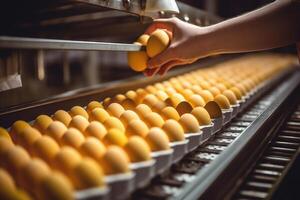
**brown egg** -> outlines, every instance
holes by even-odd
[[[230,89],[235,95],[238,100],[242,99],[242,94],[238,88],[236,87],[231,87]]]
[[[10,135],[7,130],[1,127],[0,128],[0,138],[4,138],[11,142],[12,142],[12,140],[10,136]]]
[[[223,93],[224,97],[225,95],[229,101],[231,105],[233,105],[237,104],[237,99],[233,91],[229,90],[225,90]]]
[[[211,119],[209,114],[205,108],[201,107],[197,107],[193,109],[191,113],[198,121],[199,124],[202,125],[207,125],[211,124]]]
[[[163,108],[160,113],[162,117],[166,120],[169,119],[173,119],[177,121],[181,118],[180,117],[176,109],[172,107],[168,106],[168,107]]]
[[[33,126],[40,131],[40,132],[45,133],[45,132],[48,127],[53,121],[49,116],[45,115],[39,115],[35,120]]]
[[[104,108],[106,108],[112,103],[112,99],[109,97],[105,98],[101,103],[102,104]]]
[[[39,157],[46,161],[48,164],[52,164],[52,161],[54,157],[59,151],[59,146],[51,137],[47,136],[42,136],[35,141],[32,147],[33,151],[35,156]]]
[[[146,95],[143,101],[143,104],[145,104],[151,107],[151,108],[159,101],[157,97],[156,96],[152,94],[147,94],[149,95]]]
[[[158,114],[154,112],[147,114],[144,119],[144,120],[148,127],[162,127],[162,126],[164,123],[164,121],[162,117]]]
[[[104,185],[104,174],[102,169],[100,165],[97,164],[93,159],[89,158],[84,158],[74,167],[73,172],[73,178],[75,185],[76,189],[84,189],[100,187]]]
[[[15,143],[17,143],[17,135],[27,127],[31,127],[30,126],[27,122],[21,120],[17,120],[19,121],[14,122],[12,126],[11,125],[10,135]]]
[[[39,138],[41,137],[41,133],[36,129],[31,127],[26,127],[18,136],[18,144],[22,146],[25,149],[32,154],[32,150],[31,147],[34,142]]]
[[[209,89],[211,86],[207,81],[202,80],[199,84],[199,86],[205,90]]]
[[[216,95],[221,94],[221,91],[216,87],[211,87],[207,90],[214,96],[218,96]]]
[[[61,122],[66,126],[68,126],[70,122],[72,119],[72,118],[69,114],[69,113],[63,110],[59,110],[55,112],[53,116],[53,120],[56,120]]]
[[[145,90],[150,93],[154,94],[158,91],[157,88],[156,89],[153,85],[149,85],[147,86],[146,86]]]
[[[98,121],[102,123],[107,119],[110,117],[109,113],[105,110],[101,108],[95,108],[91,113],[90,120],[93,121]]]
[[[106,146],[111,145],[115,145],[123,147],[127,142],[128,141],[126,136],[124,132],[120,131],[119,129],[113,128],[111,129],[109,129],[107,134],[104,137],[102,141]]]
[[[124,126],[127,127],[127,126],[131,121],[136,119],[140,119],[138,115],[133,111],[129,110],[126,110],[120,117],[120,119]]]
[[[87,127],[84,132],[84,135],[87,136],[91,136],[95,137],[100,140],[104,139],[103,138],[107,133],[107,131],[104,125],[101,123],[97,121],[92,121]]]
[[[103,123],[107,130],[109,130],[113,128],[119,129],[120,131],[125,132],[125,128],[121,121],[118,118],[114,117],[109,117],[108,119],[103,122],[105,123]]]
[[[125,111],[124,109],[120,104],[116,103],[114,103],[110,104],[107,108],[107,111],[113,116],[119,118],[124,111]]]
[[[220,90],[221,94],[223,92],[227,89],[225,85],[221,83],[219,83],[214,87],[216,87]]]
[[[26,163],[22,169],[21,170],[21,186],[28,191],[29,191],[33,194],[37,195],[37,191],[36,190],[41,182],[43,178],[44,178],[51,173],[49,166],[42,160],[38,158],[33,158],[33,159]]]
[[[69,128],[64,134],[61,139],[61,145],[67,145],[75,148],[79,148],[84,141],[85,139],[82,133],[78,130],[74,128]]]
[[[183,114],[180,118],[179,122],[183,128],[185,133],[196,133],[200,131],[199,125],[200,126],[197,120],[192,114],[186,113],[187,114]]]
[[[128,98],[126,98],[126,99],[121,102],[121,103],[125,110],[134,110],[136,106],[136,103],[132,100]]]
[[[214,100],[221,108],[222,109],[229,109],[230,107],[230,103],[226,96],[225,96],[221,94],[219,95],[217,95]]]
[[[167,93],[163,91],[160,90],[156,92],[155,95],[162,101],[164,101],[169,97]]]
[[[126,96],[122,94],[117,94],[117,95],[113,97],[113,102],[117,103],[121,104],[120,103],[126,99]]]
[[[147,51],[141,50],[139,51],[131,51],[127,53],[127,58],[128,64],[132,70],[139,72],[144,71],[147,67],[147,62],[149,58],[149,57],[146,52]],[[137,45],[144,46],[141,43],[135,42],[133,43]]]
[[[195,94],[191,95],[188,99],[188,102],[194,107],[202,106],[202,108],[205,104],[205,101],[201,96],[197,94]]]
[[[213,101],[214,99],[213,95],[207,90],[201,90],[199,94],[204,100],[205,102],[206,103],[210,101]]]
[[[190,113],[191,112],[193,108],[191,104],[185,101],[180,102],[177,106],[176,109],[179,115],[182,115],[186,113]]]
[[[158,29],[151,33],[151,34],[148,40],[146,48],[146,51],[149,57],[151,57],[151,58],[157,55],[163,51],[167,48],[170,42],[170,40],[169,36],[165,31],[161,29]]]
[[[69,146],[65,146],[60,149],[60,151],[55,155],[54,160],[54,167],[65,174],[69,177],[70,177],[75,166],[80,162],[82,158],[80,154],[73,148]]]
[[[185,139],[184,132],[184,131],[181,125],[176,121],[172,119],[168,119],[164,124],[162,128],[168,136],[170,142],[179,141],[183,141]]]
[[[14,192],[16,189],[16,187],[13,179],[10,175],[6,170],[0,168],[0,184],[1,186],[0,191],[1,199],[6,199],[6,195],[9,196],[9,193]]]
[[[210,118],[218,118],[222,117],[222,113],[221,109],[217,103],[213,101],[211,101],[207,103],[204,108],[206,109],[210,116]]]
[[[148,94],[144,89],[140,88],[136,90],[137,95],[137,99],[136,103],[138,104],[142,102],[147,94]]]
[[[143,118],[148,114],[152,112],[151,108],[147,105],[145,104],[139,104],[136,108],[135,110],[136,112],[140,117],[141,118]]]
[[[145,46],[147,45],[148,40],[150,36],[147,34],[143,34],[135,41],[138,42]]]
[[[67,130],[67,128],[62,122],[58,121],[53,121],[48,127],[46,131],[46,135],[47,135],[56,140],[57,141],[59,141],[63,135]]]
[[[126,134],[129,136],[137,135],[143,137],[145,137],[147,134],[149,130],[147,126],[143,121],[139,120],[132,120],[128,125],[126,130]]]
[[[247,91],[243,84],[238,84],[234,86],[237,88],[238,88],[242,95],[245,96],[247,93]]]
[[[96,108],[103,108],[102,104],[100,102],[96,101],[91,101],[87,106],[87,111],[89,114]]]
[[[112,145],[108,147],[106,152],[102,158],[100,162],[101,166],[102,166],[105,173],[106,174],[112,174],[125,173],[129,172],[129,159],[127,155],[123,149],[115,145]]]
[[[157,127],[152,127],[145,138],[146,141],[150,147],[151,151],[158,151],[170,149],[168,136],[166,134],[162,129]]]
[[[177,93],[176,93],[171,96],[170,97],[170,103],[167,99],[166,101],[167,101],[166,103],[174,107],[176,107],[180,102],[185,101],[185,99],[181,94]]]
[[[106,152],[106,148],[102,142],[96,138],[94,137],[87,137],[85,141],[80,147],[80,152],[82,155],[90,157],[96,160],[97,161],[99,161],[105,153]]]
[[[194,93],[199,94],[202,90],[202,88],[198,85],[194,85],[190,88]]]
[[[69,127],[75,128],[79,130],[79,131],[83,133],[88,126],[89,125],[89,121],[85,118],[80,115],[76,115],[78,116],[73,117],[69,125]]]
[[[74,116],[78,115],[82,116],[87,119],[89,118],[89,116],[86,110],[80,106],[76,106],[72,107],[70,111],[69,110],[69,115],[70,113],[71,117],[76,117]]]
[[[58,172],[56,172],[50,174],[43,178],[40,184],[39,189],[39,199],[48,200],[54,200],[52,199],[61,200],[70,200],[74,199],[74,192],[71,184],[67,178],[62,174]]]
[[[1,160],[3,165],[4,165],[3,169],[4,168],[9,172],[11,176],[13,176],[17,183],[20,183],[21,178],[21,174],[20,169],[24,167],[30,160],[30,156],[29,155],[22,147],[18,146],[13,146],[15,147],[8,148],[6,152],[2,155]]]
[[[184,89],[182,93],[181,93],[184,97],[185,99],[189,99],[194,93],[192,90],[188,89]]]
[[[2,137],[0,137],[0,156],[1,158],[3,154],[9,149],[15,146],[14,145],[11,141],[10,141]],[[1,160],[3,159],[0,159],[0,166],[1,164]]]
[[[124,148],[131,162],[139,162],[149,160],[151,159],[151,152],[150,148],[146,142],[142,137],[138,136],[131,136],[128,141]]]

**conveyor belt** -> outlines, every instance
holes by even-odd
[[[241,114],[227,126],[225,127],[211,139],[191,153],[185,156],[180,162],[176,164],[166,173],[154,179],[150,185],[134,194],[134,199],[195,199],[202,197],[201,199],[223,199],[227,190],[229,185],[229,179],[224,179],[223,174],[228,177],[234,176],[233,171],[229,169],[231,164],[238,165],[243,163],[239,163],[236,157],[243,152],[246,146],[249,146],[250,140],[257,138],[261,135],[263,139],[261,141],[265,140],[275,134],[273,133],[267,134],[260,130],[269,123],[272,118],[288,100],[288,98],[298,85],[300,81],[300,74],[298,71],[286,81],[277,87],[271,92],[255,103],[242,114]],[[292,116],[290,120],[285,127],[271,144],[266,151],[267,154],[263,156],[261,161],[247,178],[245,183],[239,190],[235,198],[240,199],[254,198],[263,199],[271,194],[267,192],[277,186],[283,176],[288,170],[299,151],[300,138],[297,136],[300,129],[299,118],[299,109]],[[252,151],[248,149],[249,159],[255,155],[253,148],[253,155],[251,155]],[[226,184],[228,180],[228,185],[221,188],[216,183]],[[287,112],[281,116],[286,116]],[[258,143],[256,148],[259,149]]]

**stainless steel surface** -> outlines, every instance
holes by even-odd
[[[24,49],[44,49],[67,50],[83,50],[98,51],[102,50],[107,51],[138,51],[142,49],[142,46],[134,44],[117,43],[99,42],[82,41],[68,40],[45,39],[33,38],[14,37],[4,36],[0,36],[0,48]]]

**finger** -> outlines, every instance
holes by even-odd
[[[183,61],[178,60],[174,60],[172,61],[171,61],[163,65],[158,72],[158,74],[162,76],[166,74],[170,69],[176,66],[185,64],[185,62]]]
[[[172,60],[176,59],[173,54],[174,54],[173,49],[169,48],[168,48],[162,52],[149,60],[148,59],[147,65],[149,69],[156,68],[157,68],[167,63]]]
[[[144,75],[148,77],[151,77],[155,75],[159,70],[159,68],[155,68],[153,69],[147,69],[144,71]]]
[[[158,20],[154,20],[154,22],[146,29],[145,34],[150,34],[157,29],[165,29],[170,32],[172,32],[173,28],[173,22],[169,19],[156,19]]]

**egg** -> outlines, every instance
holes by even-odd
[[[145,104],[151,107],[151,108],[159,101],[157,97],[156,96],[152,94],[147,94],[149,95],[146,95],[143,101],[143,104]]]
[[[39,199],[48,200],[54,200],[52,199],[61,200],[70,200],[74,199],[74,194],[72,186],[68,179],[62,174],[58,172],[55,172],[48,175],[42,179],[40,184],[39,187]]]
[[[195,94],[191,95],[188,99],[188,102],[194,107],[202,106],[202,108],[205,104],[205,101],[201,96],[197,94]]]
[[[73,171],[73,174],[75,186],[78,189],[84,189],[100,187],[104,185],[104,174],[102,169],[93,159],[89,158],[84,158],[74,167]]]
[[[176,109],[172,107],[169,106],[164,108],[160,111],[161,116],[166,120],[169,119],[173,119],[177,121],[181,118],[180,117]]]
[[[74,128],[69,128],[64,134],[61,139],[61,144],[63,145],[67,145],[75,148],[79,148],[84,141],[85,139],[82,133],[81,132]]]
[[[234,86],[237,88],[238,88],[242,95],[245,96],[247,93],[247,91],[243,84],[238,84]]]
[[[147,134],[149,130],[147,126],[143,121],[139,120],[132,120],[128,125],[126,131],[126,135],[130,136],[137,135],[143,137],[145,137]]]
[[[198,121],[199,124],[202,125],[207,125],[211,124],[211,119],[209,114],[205,108],[201,107],[197,107],[193,109],[191,113]]]
[[[189,99],[194,93],[192,90],[188,89],[184,89],[181,94],[183,95],[185,99]]]
[[[213,95],[207,90],[201,90],[199,93],[200,96],[204,99],[205,103],[210,102],[208,101],[213,101],[214,99]]]
[[[72,127],[77,129],[81,132],[83,133],[88,126],[89,125],[89,121],[87,119],[80,115],[76,115],[78,116],[73,117],[69,125],[69,127]]]
[[[162,91],[166,88],[165,87],[162,83],[155,83],[154,86],[157,90],[158,88],[158,91],[156,92]]]
[[[91,113],[91,115],[90,119],[93,121],[98,121],[102,123],[107,119],[110,117],[109,113],[105,110],[101,108],[95,108]]]
[[[11,127],[10,134],[12,138],[15,143],[17,142],[17,135],[23,130],[27,127],[31,127],[30,126],[27,122],[21,120],[17,120],[19,121],[14,122],[12,126]]]
[[[162,128],[164,130],[168,137],[170,142],[179,141],[183,141],[185,139],[184,132],[184,131],[181,125],[176,121],[172,119],[168,119],[164,124]]]
[[[243,96],[240,90],[236,87],[231,87],[230,89],[235,95],[238,100],[242,99],[242,95]]]
[[[0,137],[0,157],[2,157],[3,153],[4,155],[6,151],[11,148],[14,147],[14,144],[8,140],[2,137]],[[0,166],[2,162],[1,163],[1,158],[0,161]]]
[[[109,117],[108,119],[103,122],[105,123],[103,123],[107,130],[109,130],[113,128],[119,129],[121,132],[125,132],[125,128],[121,121],[118,118],[114,117]]]
[[[101,103],[102,104],[104,108],[106,108],[112,103],[113,103],[111,98],[109,97],[105,98]]]
[[[59,110],[55,112],[53,116],[53,119],[61,122],[66,126],[68,126],[70,122],[72,119],[72,118],[69,113],[63,110]]]
[[[67,130],[67,128],[62,122],[58,121],[53,121],[48,127],[46,131],[46,135],[47,135],[56,140],[57,141],[61,140],[60,139]]]
[[[147,114],[152,112],[151,108],[147,105],[145,104],[139,104],[138,107],[137,105],[135,110],[136,112],[140,117],[140,118],[144,118]]]
[[[119,118],[124,111],[125,111],[123,107],[118,103],[113,103],[111,104],[107,107],[107,111],[113,116]]]
[[[137,96],[138,97],[136,101],[137,104],[141,103],[144,99],[147,94],[148,94],[144,89],[140,88],[136,90]]]
[[[168,95],[169,97],[178,92],[172,87],[174,86],[171,87],[167,87],[165,90],[165,91]],[[167,100],[166,98],[165,102]]]
[[[47,129],[48,127],[53,121],[49,116],[45,115],[39,115],[35,120],[33,126],[41,132],[44,133]]]
[[[80,106],[75,106],[74,107],[73,106],[69,112],[69,115],[70,113],[71,117],[76,117],[74,116],[79,115],[87,119],[89,118],[89,116],[86,110]]]
[[[222,113],[221,109],[217,103],[213,101],[211,101],[207,103],[204,108],[206,109],[209,114],[211,118],[217,118],[222,117]]]
[[[193,108],[191,104],[185,101],[183,101],[179,103],[176,107],[176,109],[179,115],[182,115],[186,113],[190,113]]]
[[[94,137],[88,137],[80,147],[80,152],[82,155],[90,157],[96,160],[97,162],[103,156],[106,151],[106,147],[104,145],[101,141]]]
[[[206,81],[203,80],[199,82],[199,86],[205,90],[209,89],[211,86],[207,81]]]
[[[157,92],[159,90],[157,88],[152,85],[149,85],[145,87],[145,90],[150,93],[153,94]]]
[[[24,167],[30,160],[30,156],[29,155],[22,147],[18,146],[15,146],[8,149],[7,150],[2,156],[1,159],[2,165],[4,165],[4,167],[16,181],[17,183],[21,183],[19,182],[21,179],[21,174],[20,169]]]
[[[154,94],[162,101],[164,101],[169,97],[167,93],[163,91],[159,90],[161,91],[158,91]]]
[[[200,131],[199,124],[197,120],[192,114],[186,113],[187,114],[183,114],[180,118],[179,122],[183,128],[185,133],[196,133]]]
[[[166,134],[162,129],[157,127],[152,127],[146,136],[145,139],[148,144],[150,147],[151,151],[157,151],[166,150],[170,149],[168,136]]]
[[[120,117],[120,119],[124,126],[127,127],[127,126],[131,121],[136,119],[140,119],[138,115],[133,111],[129,110],[126,110]]]
[[[159,54],[167,48],[170,42],[170,40],[169,36],[164,30],[158,29],[153,32],[152,33],[149,38],[147,44],[146,49],[148,56],[152,58],[153,57]]]
[[[233,91],[229,90],[225,90],[224,92],[223,90],[223,95],[226,96],[229,101],[231,105],[233,105],[237,104],[237,99]]]
[[[1,185],[0,189],[0,193],[1,199],[5,199],[6,195],[9,196],[9,193],[14,192],[16,189],[16,187],[13,179],[6,170],[0,168],[0,185]]]
[[[218,88],[214,86],[215,87],[211,87],[207,90],[214,96],[218,96],[216,95],[221,94],[221,92]]]
[[[116,94],[118,95],[114,96],[112,101],[115,103],[119,103],[119,104],[124,100],[126,99],[126,96],[122,94]]]
[[[115,145],[112,145],[108,147],[106,152],[102,158],[100,162],[105,174],[111,174],[126,173],[130,171],[129,166],[129,158],[126,153],[123,149]]]
[[[71,173],[74,168],[82,159],[81,155],[72,147],[68,146],[63,146],[55,156],[54,159],[54,168],[62,172],[68,176],[69,177],[73,174]]]
[[[91,101],[87,106],[87,111],[89,114],[94,110],[92,109],[99,108],[103,108],[102,104],[98,101]]]
[[[124,146],[127,142],[127,138],[124,132],[120,131],[119,129],[113,128],[111,129],[109,129],[107,134],[105,135],[103,139],[103,143],[108,146],[109,145],[113,145]]]
[[[26,164],[24,166],[21,170],[21,186],[28,191],[29,191],[33,194],[37,195],[37,191],[36,190],[39,186],[40,183],[42,179],[51,173],[49,166],[42,160],[38,158],[34,158],[31,160]]]
[[[144,71],[147,67],[147,63],[149,59],[149,57],[146,52],[147,51],[141,50],[139,51],[131,51],[127,53],[127,59],[129,67],[133,70],[139,72]],[[143,46],[142,45],[142,44],[137,42],[134,42],[134,44]]]
[[[59,146],[51,137],[47,136],[42,136],[35,141],[32,147],[33,151],[35,156],[39,157],[46,161],[48,164],[52,164],[52,161],[54,157],[59,151]]]
[[[142,137],[138,136],[131,136],[128,141],[124,148],[131,162],[139,162],[149,160],[151,159],[151,152],[150,148],[146,142]]]
[[[225,96],[221,94],[220,94],[216,96],[214,100],[220,107],[222,109],[229,109],[230,107],[230,103],[226,96]]]
[[[123,106],[125,110],[134,110],[136,106],[136,103],[131,99],[127,98],[121,102],[122,107]]]
[[[11,142],[12,142],[12,140],[10,136],[10,135],[7,130],[1,127],[0,128],[0,138],[4,138]]]
[[[149,126],[147,127],[162,127],[162,126],[164,123],[164,121],[162,117],[158,114],[154,112],[150,112],[152,113],[147,114],[144,119],[145,123]]]
[[[36,129],[31,127],[26,127],[18,136],[18,144],[20,145],[27,150],[32,154],[32,150],[31,147],[34,142],[39,138],[41,137],[41,133]]]
[[[160,112],[163,108],[167,107],[167,105],[164,101],[160,101],[160,100],[155,104],[153,105],[152,110],[155,112]]]
[[[149,38],[150,36],[147,34],[143,34],[135,41],[140,43],[141,43],[141,44],[146,46]]]
[[[104,125],[101,123],[97,121],[92,121],[87,127],[84,132],[84,135],[87,136],[91,136],[95,137],[100,140],[104,139],[103,138],[107,133],[107,131]]]
[[[130,99],[133,100],[136,104],[137,102],[137,100],[138,96],[136,92],[132,90],[130,90],[126,92],[125,96]]]
[[[214,87],[217,87],[221,93],[225,91],[227,89],[225,85],[221,83],[219,83]]]

